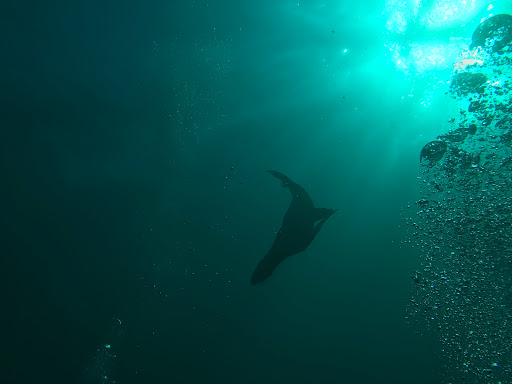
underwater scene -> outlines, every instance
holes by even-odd
[[[0,64],[3,181],[1,191],[2,202],[3,340],[2,383],[130,384],[191,383],[255,384],[264,383],[367,384],[512,384],[512,0],[260,0],[194,0],[139,2],[56,2],[44,3],[6,2],[0,6],[3,54]]]

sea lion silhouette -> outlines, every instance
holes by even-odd
[[[255,269],[251,278],[251,284],[256,284],[262,282],[268,278],[279,264],[288,257],[304,251],[309,245],[318,233],[325,222],[338,209],[315,208],[312,200],[305,190],[305,189],[280,172],[269,170],[268,172],[280,180],[282,187],[288,188],[292,195],[292,201],[283,219],[282,226],[278,232],[271,248]]]

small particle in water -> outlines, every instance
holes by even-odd
[[[111,348],[110,344],[106,344],[105,347],[106,349],[110,349]]]

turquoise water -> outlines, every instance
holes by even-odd
[[[509,383],[510,366],[493,356],[508,356],[508,344],[487,343],[488,334],[508,340],[507,278],[503,272],[488,285],[485,273],[453,255],[454,240],[493,255],[495,238],[468,233],[461,239],[452,226],[431,226],[440,216],[455,218],[473,192],[456,186],[468,176],[446,158],[437,165],[420,165],[419,158],[427,142],[447,139],[454,154],[459,141],[442,135],[473,122],[480,124],[476,142],[464,142],[467,152],[486,140],[480,129],[484,118],[464,118],[473,94],[457,94],[452,84],[458,72],[484,71],[508,104],[509,62],[473,56],[469,49],[474,29],[488,16],[512,12],[511,2],[387,1],[268,1],[189,0],[180,2],[126,3],[111,4],[58,2],[27,7],[13,3],[2,5],[2,155],[4,170],[4,242],[6,359],[3,371],[9,383],[395,383]],[[250,286],[252,271],[271,246],[290,202],[290,194],[265,170],[279,170],[308,191],[316,206],[337,209],[307,250],[284,261],[262,285]],[[494,306],[476,308],[501,321],[500,326],[467,326],[474,318],[447,315],[439,306],[466,305],[454,297],[461,276],[473,280],[470,299],[500,301]],[[452,201],[440,188],[463,196],[442,212],[422,210],[421,199]],[[480,223],[496,213],[490,204],[479,206]],[[508,181],[493,195],[507,207]],[[464,330],[478,336],[460,341],[453,335]],[[508,272],[507,257],[496,264],[484,261]],[[508,255],[509,242],[502,239],[500,254]],[[436,245],[446,251],[446,257],[431,254]],[[495,172],[506,179],[509,171],[496,166]],[[495,68],[505,72],[499,79],[490,76]],[[506,108],[495,119],[509,119]],[[439,187],[434,197],[426,185]],[[498,94],[480,92],[490,100]],[[454,285],[441,285],[446,276]],[[476,354],[474,345],[487,345]]]

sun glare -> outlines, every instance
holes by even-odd
[[[384,13],[387,17],[386,26],[389,32],[389,40],[387,45],[396,68],[409,74],[420,73],[431,70],[449,69],[453,62],[457,62],[456,70],[461,70],[470,65],[481,65],[483,58],[467,56],[460,57],[462,51],[466,50],[470,42],[470,36],[464,39],[456,38],[433,40],[427,37],[430,31],[439,31],[458,26],[462,26],[474,17],[476,12],[482,8],[486,8],[483,0],[440,0],[436,1],[420,0],[387,0]],[[421,36],[425,36],[425,40],[421,40]],[[488,10],[493,9],[489,5]]]

